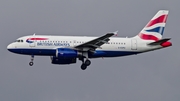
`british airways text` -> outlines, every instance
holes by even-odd
[[[68,43],[51,43],[41,42],[37,42],[37,46],[70,46],[70,44]]]

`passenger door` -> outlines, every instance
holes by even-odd
[[[33,36],[28,39],[30,39],[29,42],[29,46],[31,47],[35,47],[36,45],[36,40],[35,36]]]

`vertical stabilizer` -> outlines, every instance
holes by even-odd
[[[146,40],[152,40],[156,41],[162,39],[163,34],[166,23],[167,18],[168,16],[168,12],[170,11],[165,10],[161,10],[157,12],[157,13],[148,23],[141,31],[138,35],[141,39]]]

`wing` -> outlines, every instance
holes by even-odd
[[[102,45],[106,43],[111,39],[108,39],[112,36],[117,34],[117,30],[116,32],[110,33],[108,33],[102,36],[95,39],[89,41],[85,43],[75,46],[76,49],[84,51],[93,50],[95,50],[97,48],[101,48]]]

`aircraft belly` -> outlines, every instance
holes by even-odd
[[[56,50],[54,49],[10,49],[9,51],[13,52],[14,53],[28,55],[36,55],[49,56],[55,56],[56,52]]]
[[[97,50],[95,53],[90,55],[90,58],[94,58],[103,57],[114,57],[123,56],[137,54],[141,52],[137,52],[133,51],[135,52],[131,51],[109,51]]]

